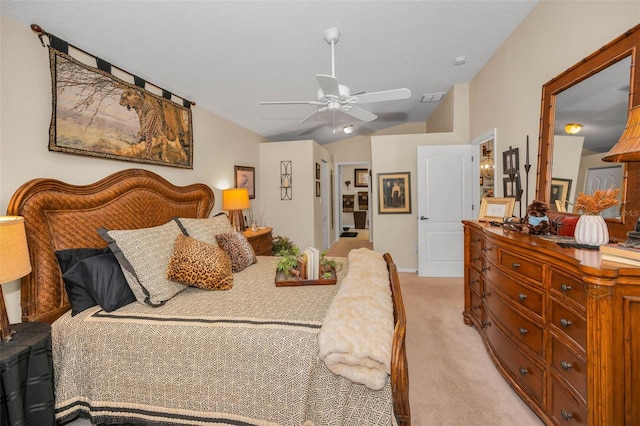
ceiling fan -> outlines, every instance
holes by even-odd
[[[376,120],[378,116],[356,105],[361,104],[406,99],[411,96],[411,91],[406,88],[382,91],[367,93],[363,92],[351,94],[349,87],[338,83],[335,73],[335,56],[334,52],[335,46],[339,39],[340,33],[337,28],[330,28],[324,32],[324,38],[331,46],[332,75],[319,74],[315,75],[319,86],[317,93],[317,100],[303,101],[282,101],[260,102],[261,105],[300,104],[318,105],[317,109],[302,119],[301,123],[307,121],[317,114],[329,111],[333,113],[333,119],[335,124],[335,112],[342,112],[365,122]]]

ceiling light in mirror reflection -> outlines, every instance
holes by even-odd
[[[578,123],[568,123],[565,127],[565,132],[568,134],[573,135],[579,133],[582,129],[582,124]]]

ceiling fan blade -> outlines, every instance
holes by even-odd
[[[300,122],[301,123],[305,122],[312,118],[315,115],[322,112],[326,111],[328,109],[325,107],[321,108],[320,108],[314,111],[310,114],[303,118]]]
[[[411,96],[411,91],[405,87],[401,89],[397,89],[367,93],[355,96],[358,103],[369,103],[387,101],[406,99]]]
[[[340,96],[338,82],[336,78],[332,76],[328,75],[318,74],[316,78],[321,89],[325,96],[326,97],[332,97],[339,98]]]
[[[318,101],[268,101],[264,102],[260,102],[260,105],[274,105],[293,104],[300,104],[319,105],[323,105],[323,103]]]
[[[368,111],[356,106],[352,106],[348,109],[344,109],[341,111],[365,122],[369,122],[375,120],[378,116]]]

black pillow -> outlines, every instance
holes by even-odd
[[[99,304],[105,311],[110,312],[135,301],[136,299],[128,285],[120,266],[112,252],[82,259],[62,275],[72,308],[72,316],[77,314],[88,308]]]
[[[109,253],[110,249],[107,247],[102,248],[75,248],[56,251],[55,254],[63,274],[76,264],[82,260],[97,255]]]

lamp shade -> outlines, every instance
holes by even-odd
[[[602,159],[603,161],[618,162],[640,161],[640,104],[630,110],[626,127],[623,132],[619,140],[607,154]]]
[[[31,272],[31,267],[24,225],[24,218],[16,216],[2,216],[0,219],[0,284],[6,283],[23,277]]]
[[[222,203],[222,209],[227,211],[236,210],[240,210],[245,209],[250,207],[250,204],[248,190],[245,188],[235,188],[231,189],[223,190],[222,194],[223,198]]]

